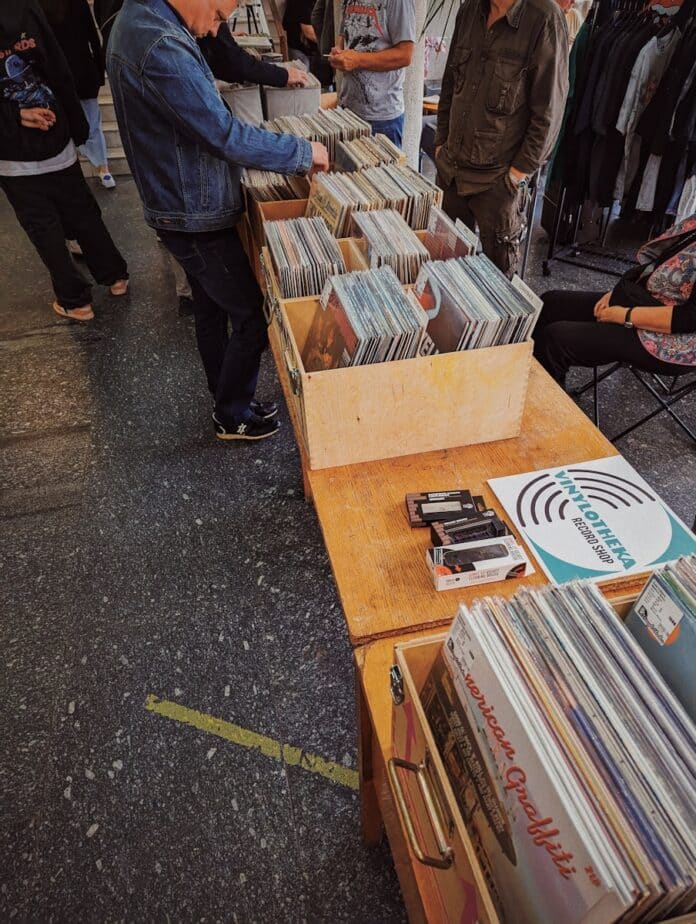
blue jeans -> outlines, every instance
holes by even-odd
[[[107,165],[107,151],[106,142],[102,127],[100,107],[96,98],[89,100],[81,100],[81,105],[89,124],[89,136],[87,142],[79,148],[80,152],[89,159],[90,163],[96,167]]]
[[[249,416],[249,406],[256,389],[262,352],[267,344],[267,329],[262,307],[262,296],[235,227],[218,231],[194,233],[159,230],[160,240],[184,269],[191,285],[197,344],[204,367],[210,392],[215,396],[215,412],[225,423],[238,424]]]
[[[376,121],[367,120],[372,127],[373,134],[381,133],[387,136],[397,147],[401,148],[403,139],[404,113],[395,118],[386,120],[374,120]]]

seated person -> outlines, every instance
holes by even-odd
[[[564,385],[567,372],[572,366],[593,367],[618,362],[629,364],[645,371],[674,376],[696,367],[696,213],[645,245],[638,252],[639,265],[625,273],[613,290],[604,294],[596,292],[551,291],[543,296],[543,308],[534,333],[534,355],[559,384]]]

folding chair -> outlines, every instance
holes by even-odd
[[[612,375],[620,368],[625,367],[641,385],[658,402],[658,407],[642,417],[636,422],[610,438],[613,443],[629,434],[661,413],[666,412],[675,421],[694,443],[696,443],[696,434],[679,414],[673,410],[673,406],[680,402],[688,396],[696,392],[696,370],[686,366],[683,374],[671,377],[666,384],[662,376],[621,363],[615,363],[600,373],[597,366],[593,370],[593,376],[589,383],[571,392],[573,397],[578,397],[591,389],[593,393],[593,417],[595,425],[599,427],[599,400],[598,387],[600,382]],[[686,377],[687,381],[681,381]]]

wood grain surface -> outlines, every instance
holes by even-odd
[[[370,640],[450,624],[460,601],[468,602],[487,594],[513,595],[523,584],[528,586],[548,583],[541,570],[526,578],[443,592],[435,592],[424,557],[430,543],[428,529],[411,529],[406,518],[404,498],[410,492],[467,488],[483,497],[504,516],[504,512],[486,482],[488,478],[515,474],[618,454],[616,449],[534,360],[520,436],[514,439],[311,472],[307,474],[353,646],[360,645]]]

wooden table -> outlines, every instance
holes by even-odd
[[[335,577],[352,644],[357,646],[378,638],[450,624],[459,602],[469,602],[485,593],[513,595],[523,583],[531,586],[548,582],[541,570],[528,578],[436,593],[424,556],[429,544],[429,529],[411,529],[405,516],[405,493],[463,488],[482,495],[505,516],[486,479],[615,455],[616,449],[537,363],[533,362],[521,435],[515,439],[306,473]]]
[[[389,674],[395,643],[434,633],[451,623],[459,602],[469,602],[488,592],[510,596],[523,584],[538,585],[548,582],[541,570],[527,578],[454,591],[435,592],[424,558],[429,542],[429,529],[411,529],[406,518],[404,500],[406,493],[466,487],[503,512],[486,479],[618,454],[613,446],[537,363],[533,362],[521,434],[515,439],[316,471],[308,470],[300,427],[294,413],[287,372],[275,324],[270,327],[270,341],[298,443],[307,498],[314,500],[354,651],[363,840],[367,846],[376,844],[386,829],[410,921],[428,922],[434,885],[431,871],[414,859],[398,814],[386,767],[392,752]],[[630,592],[634,595],[645,578],[637,577]]]

